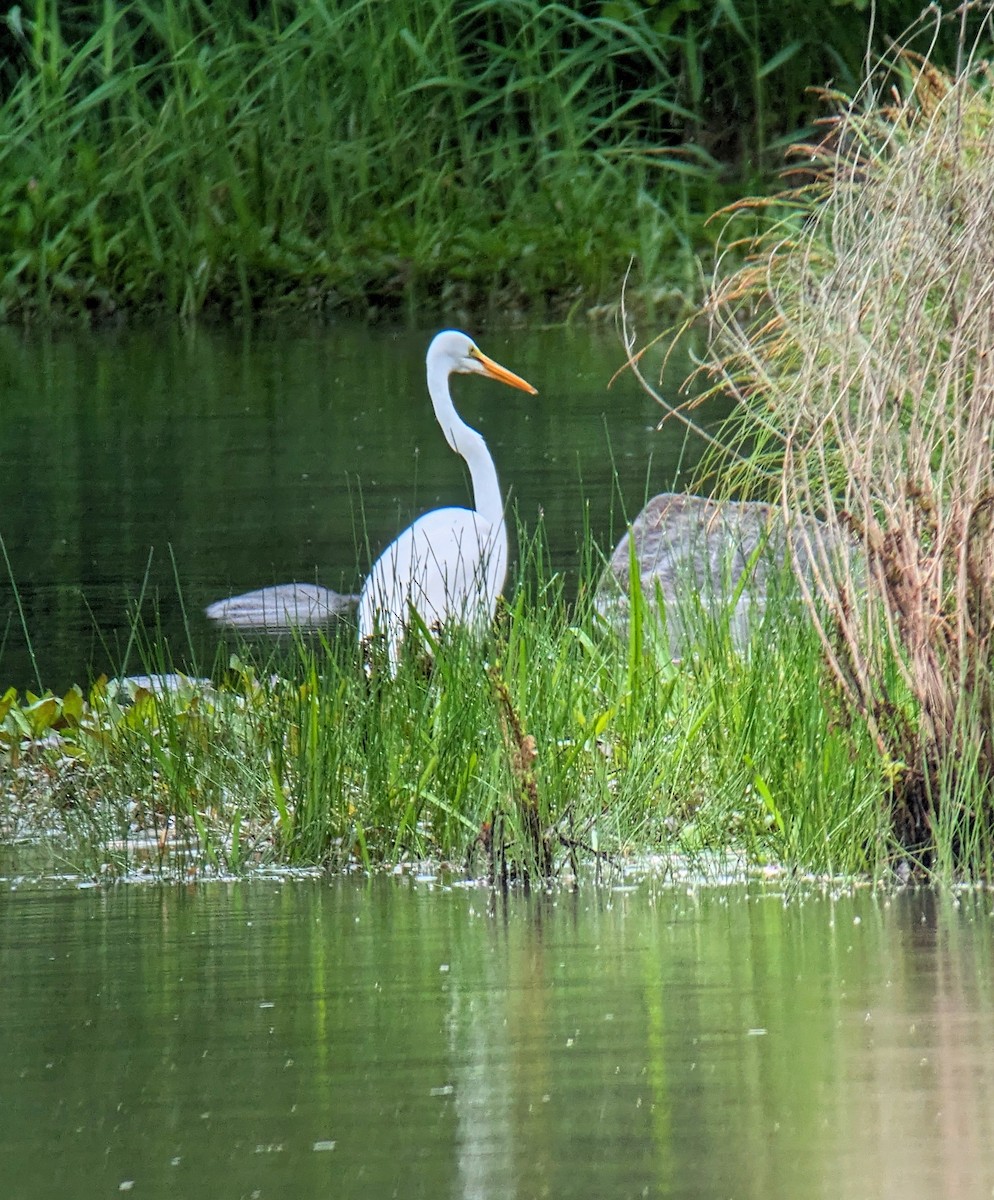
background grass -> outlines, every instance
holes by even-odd
[[[625,267],[635,257],[642,294],[650,303],[697,290],[697,253],[711,241],[704,222],[717,207],[778,168],[784,146],[817,110],[808,86],[857,80],[871,29],[862,5],[760,2],[563,4],[347,0],[242,5],[226,0],[80,4],[38,0],[7,13],[0,81],[0,317],[161,310],[191,316],[206,310],[245,314],[265,307],[361,312],[483,309],[511,318],[524,306],[564,313],[616,300]],[[879,3],[875,39],[900,33],[919,4],[889,0]]]

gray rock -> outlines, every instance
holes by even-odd
[[[788,546],[782,512],[777,506],[756,501],[724,502],[682,493],[665,493],[651,499],[616,548],[598,586],[595,603],[598,612],[621,638],[628,637],[630,605],[631,554],[633,545],[642,594],[650,610],[663,618],[673,659],[685,657],[696,637],[701,609],[712,618],[728,618],[732,641],[741,651],[747,647],[751,630],[764,611],[772,589],[794,580],[785,565]],[[814,519],[803,520],[811,536],[823,536],[826,528]],[[801,545],[794,549],[809,576],[811,563]]]
[[[272,586],[214,602],[205,609],[208,619],[229,628],[270,633],[279,633],[294,630],[316,630],[328,627],[332,622],[353,612],[358,602],[357,595],[344,595],[314,584],[291,583]]]

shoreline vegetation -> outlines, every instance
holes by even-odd
[[[235,4],[230,0],[84,5],[40,1],[10,9],[0,31],[0,320],[93,319],[148,314],[247,318],[258,312],[474,320],[615,314],[621,280],[634,262],[631,291],[649,311],[677,312],[701,293],[701,260],[709,260],[719,231],[711,215],[740,195],[777,186],[786,151],[821,113],[811,85],[856,90],[869,45],[900,37],[920,13],[918,0],[878,0],[873,23],[860,0],[813,6],[805,0],[738,0],[702,6],[620,0],[574,5],[421,0]],[[956,31],[942,21],[925,36],[952,61]]]
[[[568,603],[538,535],[521,530],[518,574],[485,647],[452,633],[435,645],[431,665],[409,658],[392,681],[365,676],[353,628],[297,648],[279,664],[237,657],[205,684],[119,689],[101,680],[86,694],[0,697],[0,842],[37,844],[40,829],[75,870],[105,879],[142,872],[238,873],[263,864],[378,867],[428,860],[505,885],[574,877],[581,864],[668,853],[702,866],[727,853],[807,874],[989,884],[994,876],[994,582],[994,466],[994,311],[988,265],[994,258],[994,102],[991,76],[960,30],[962,53],[953,72],[904,49],[894,52],[851,101],[837,95],[835,119],[808,153],[809,175],[778,197],[761,202],[760,235],[722,257],[698,314],[709,331],[701,371],[710,386],[733,397],[737,410],[714,444],[701,481],[711,492],[773,501],[810,571],[791,573],[755,608],[744,649],[729,612],[681,595],[681,627],[694,631],[696,645],[678,661],[640,586],[640,564],[632,554],[625,637],[606,629],[595,602],[604,556],[588,540],[578,600]],[[145,658],[150,674],[169,672],[168,649],[150,641]],[[670,416],[694,421],[693,402]]]
[[[810,148],[810,179],[769,204],[779,217],[712,286],[698,315],[709,327],[707,354],[699,373],[707,383],[677,415],[692,422],[692,408],[713,391],[733,400],[736,408],[704,466],[718,494],[744,493],[779,505],[805,606],[820,643],[826,703],[872,739],[889,839],[936,876],[991,879],[994,866],[994,475],[994,294],[988,264],[994,257],[994,81],[989,62],[964,40],[956,73],[944,72],[918,54],[899,48],[857,97],[838,111],[830,138]]]
[[[617,866],[665,852],[702,867],[724,856],[744,855],[752,863],[787,863],[827,874],[878,874],[888,861],[889,845],[870,738],[861,729],[837,727],[821,696],[820,644],[791,588],[782,587],[752,628],[744,655],[727,613],[708,613],[689,600],[685,623],[698,631],[697,650],[681,662],[670,661],[669,639],[635,588],[624,640],[607,629],[594,604],[600,557],[592,558],[577,602],[567,602],[561,577],[548,573],[540,538],[525,546],[516,586],[484,648],[456,632],[433,643],[432,662],[405,655],[396,678],[366,678],[353,623],[266,659],[234,658],[205,681],[179,679],[159,687],[170,666],[158,644],[145,645],[150,678],[136,682],[99,681],[85,694],[75,687],[62,696],[0,696],[0,749],[7,761],[0,801],[0,841],[26,846],[56,845],[63,862],[90,877],[230,874],[268,865],[378,868],[429,862],[504,884],[575,878],[582,865]]]

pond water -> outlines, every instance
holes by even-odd
[[[675,886],[645,877],[624,887],[500,899],[483,889],[407,879],[270,881],[96,890],[0,893],[0,1087],[3,1194],[21,1200],[117,1196],[246,1198],[543,1197],[612,1200],[616,1197],[974,1200],[994,1190],[994,984],[991,897],[939,898],[928,892],[785,895],[769,881],[723,887]]]
[[[102,672],[143,670],[134,653],[125,657],[136,611],[146,628],[164,633],[180,666],[210,668],[219,640],[202,614],[205,604],[227,595],[294,579],[355,592],[374,554],[422,510],[469,500],[466,473],[435,425],[424,382],[424,354],[432,332],[331,326],[291,330],[273,325],[243,330],[156,328],[26,335],[0,329],[0,526],[11,568],[0,561],[0,685],[63,687]],[[536,398],[483,380],[456,380],[452,389],[463,414],[488,439],[504,488],[529,529],[542,513],[554,565],[559,571],[576,572],[585,522],[607,548],[649,495],[673,486],[695,453],[675,426],[656,433],[660,410],[628,374],[607,387],[624,356],[615,332],[556,328],[489,333],[478,338],[483,349],[537,386]],[[31,661],[10,577],[17,587],[38,672]],[[674,390],[683,372],[675,368],[667,386]]]

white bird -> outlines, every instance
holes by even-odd
[[[467,334],[449,329],[436,335],[429,347],[426,360],[428,390],[438,422],[451,449],[464,458],[470,471],[474,508],[448,507],[426,512],[394,540],[375,562],[359,596],[358,619],[360,641],[385,641],[391,673],[396,669],[402,642],[414,614],[430,630],[453,622],[481,632],[492,621],[507,571],[508,541],[502,497],[494,463],[483,437],[460,418],[453,404],[448,383],[451,373],[482,375],[536,395],[535,387],[483,354]]]

